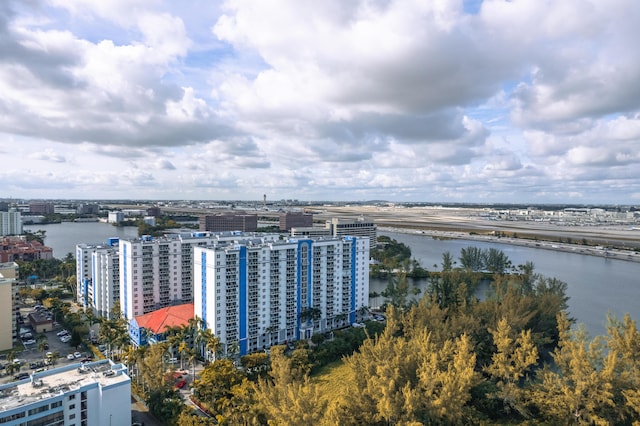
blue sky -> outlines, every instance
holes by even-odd
[[[122,0],[4,0],[0,5],[0,169],[0,198],[169,199],[254,199],[348,200],[386,199],[391,201],[640,204],[640,54],[635,53],[640,35],[640,2],[633,0],[462,0],[356,0],[298,1]]]

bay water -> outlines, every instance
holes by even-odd
[[[569,315],[585,325],[591,336],[606,334],[607,313],[611,313],[620,320],[627,313],[636,321],[640,320],[640,263],[593,256],[492,242],[452,239],[438,240],[425,235],[393,232],[379,232],[379,235],[385,235],[411,247],[412,255],[426,269],[432,271],[441,269],[442,253],[449,252],[454,260],[458,260],[462,247],[477,247],[483,249],[493,248],[503,251],[515,266],[531,261],[534,265],[536,272],[548,277],[556,278],[567,283],[567,290]],[[387,279],[370,279],[370,291],[380,293],[387,285]],[[417,280],[416,284],[424,294],[426,287],[426,280]],[[379,299],[372,303],[381,303],[383,298]]]

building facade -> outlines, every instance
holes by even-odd
[[[53,259],[53,249],[45,246],[37,241],[28,241],[22,236],[18,237],[5,237],[0,240],[0,262],[26,261],[45,260]]]
[[[30,378],[0,385],[0,424],[13,425],[104,426],[127,425],[131,424],[131,384],[126,367],[122,364],[115,364],[109,360],[102,360],[84,364],[79,363],[31,374]]]
[[[21,213],[17,210],[11,207],[8,212],[0,211],[0,236],[19,235],[23,234],[22,220]]]
[[[111,238],[104,244],[98,245],[82,244],[76,245],[76,256],[77,302],[85,308],[92,308],[97,316],[107,317],[120,299],[120,273],[119,250],[119,239]]]
[[[171,328],[187,326],[190,320],[194,319],[194,305],[192,303],[167,307],[130,319],[128,329],[131,342],[136,346],[143,346],[147,344],[152,344],[165,341],[168,329]]]
[[[16,329],[16,309],[17,293],[18,289],[16,284],[16,280],[18,276],[18,264],[14,262],[9,262],[5,263],[0,263],[0,351],[12,349],[13,345],[13,339],[17,336]]]
[[[107,219],[108,223],[115,223],[117,224],[123,222],[125,217],[124,213],[120,211],[112,211],[114,212],[109,212],[108,215]]]
[[[328,237],[332,235],[331,230],[327,228],[313,227],[292,227],[289,234],[293,237],[299,238],[304,237],[311,238]]]
[[[369,283],[368,265],[369,253],[369,238],[344,237],[325,239],[291,239],[284,241],[261,242],[248,240],[208,247],[196,247],[194,255],[194,312],[220,339],[225,351],[242,355],[283,343],[311,337],[312,334],[346,326],[355,322],[360,309],[368,305]]]
[[[331,234],[335,237],[350,236],[367,237],[370,241],[370,247],[375,248],[377,244],[377,227],[373,221],[361,216],[356,219],[333,218],[327,221],[325,226],[329,229]]]
[[[223,233],[193,232],[191,233],[169,234],[159,238],[144,236],[140,238],[120,240],[119,252],[120,264],[120,303],[124,316],[129,319],[172,305],[187,303],[192,303],[194,299],[193,278],[193,248],[215,245],[222,241],[233,241],[243,234],[231,232]],[[277,234],[263,238],[278,239]]]
[[[225,213],[223,214],[201,216],[199,220],[199,230],[209,232],[241,231],[242,232],[255,232],[257,229],[257,214],[233,213]]]
[[[55,210],[54,204],[50,202],[33,202],[29,204],[29,213],[32,215],[47,215],[54,214]]]
[[[279,229],[282,231],[289,231],[295,227],[313,227],[313,214],[306,213],[302,212],[287,212],[279,214]]]

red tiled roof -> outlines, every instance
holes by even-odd
[[[145,328],[155,334],[160,334],[165,332],[167,327],[171,327],[182,326],[188,324],[188,320],[194,318],[194,306],[193,302],[188,304],[185,304],[167,307],[139,316],[135,318],[139,328]]]

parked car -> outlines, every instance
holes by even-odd
[[[61,336],[68,334],[69,333],[66,329],[56,333],[56,335],[60,337]]]
[[[82,354],[81,353],[76,351],[73,355],[75,359],[83,357],[82,356]]]
[[[28,340],[23,341],[24,346],[25,345],[29,345],[37,343],[35,339],[30,339]]]
[[[69,360],[73,360],[75,359],[74,354],[70,353],[71,354],[68,354],[66,358]]]
[[[30,374],[26,372],[22,372],[14,376],[14,380],[22,380],[27,378],[31,375]]]
[[[182,389],[186,384],[186,380],[183,379],[183,380],[178,381],[175,385],[176,388]]]

